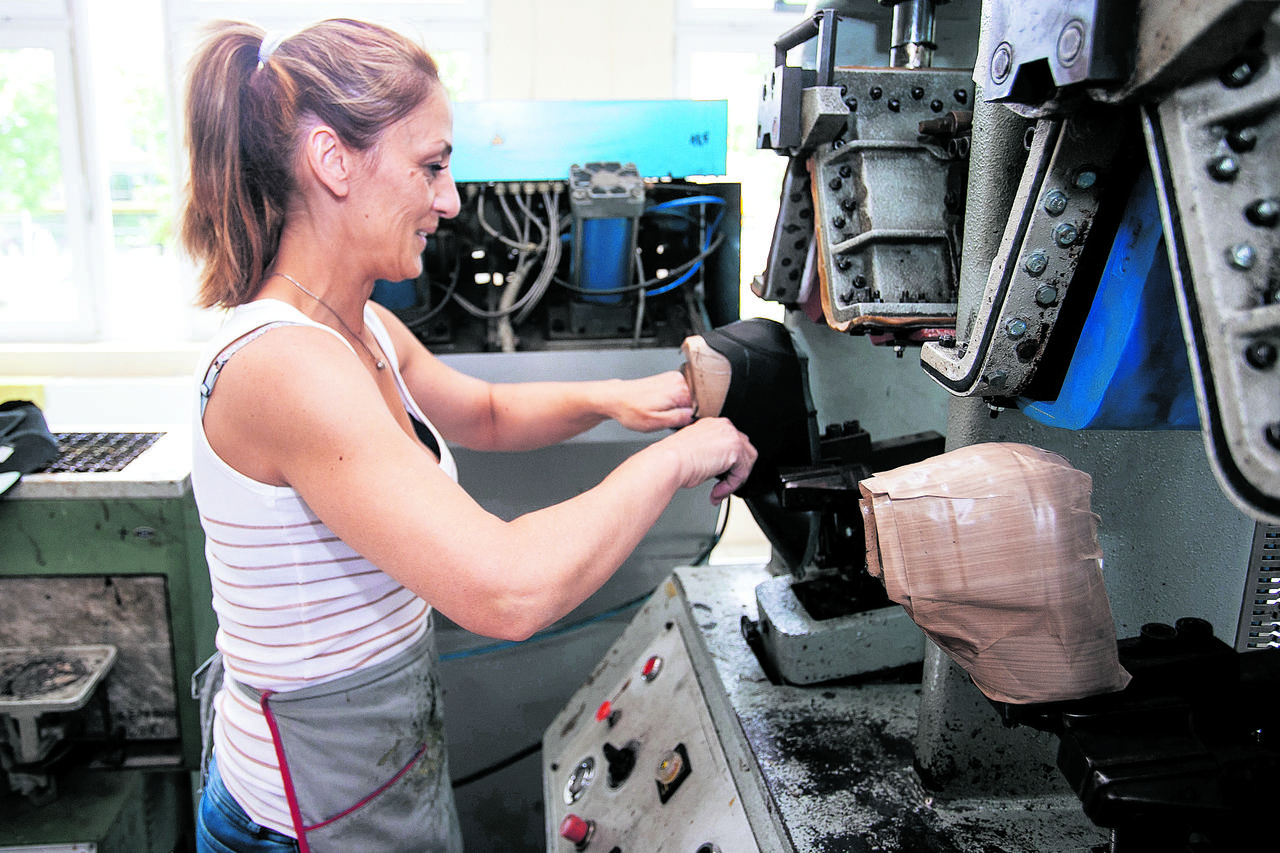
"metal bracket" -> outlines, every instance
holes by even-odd
[[[990,0],[986,45],[975,65],[987,101],[1004,103],[1024,117],[1041,117],[1070,110],[1077,102],[1124,103],[1165,91],[1216,69],[1222,57],[1236,54],[1280,6],[1280,0],[1061,0],[1053,3],[1027,3],[1022,0]]]
[[[753,281],[752,290],[759,298],[784,303],[798,302],[804,281],[805,266],[813,235],[813,203],[811,194],[809,173],[804,158],[794,157],[789,160],[783,179],[779,208],[764,273]]]
[[[757,149],[773,148],[781,153],[794,155],[806,142],[819,118],[822,107],[829,98],[802,93],[804,72],[802,68],[786,65],[786,52],[814,38],[818,38],[818,63],[816,75],[816,87],[823,88],[831,86],[834,70],[837,16],[833,10],[823,10],[780,36],[775,43],[774,69],[762,92],[761,100],[758,106]],[[844,109],[840,103],[836,111]]]
[[[836,76],[851,111],[843,137],[817,150],[809,163],[813,189],[822,305],[828,325],[839,331],[865,331],[872,328],[900,329],[954,325],[960,239],[968,161],[957,149],[922,131],[921,125],[935,125],[946,111],[971,104],[972,90],[968,72],[942,69],[841,69]]]
[[[993,0],[989,5],[989,36],[975,66],[987,101],[1034,106],[1053,99],[1058,89],[1079,84],[1093,85],[1122,82],[1128,78],[1132,67],[1131,44],[1136,21],[1136,0],[1061,0],[1051,3],[1028,3],[1023,0]]]
[[[1042,119],[1038,122],[1002,245],[992,269],[974,322],[964,341],[924,343],[921,355],[923,369],[955,396],[1016,396],[1028,387],[1038,368],[1081,259],[1090,241],[1111,239],[1109,234],[1096,235],[1093,225],[1098,212],[1100,191],[1112,180],[1111,171],[1130,112],[1113,107],[1078,112],[1061,119]]]
[[[1223,491],[1239,508],[1263,522],[1280,523],[1280,327],[1280,173],[1275,164],[1280,146],[1280,26],[1271,26],[1263,52],[1228,63],[1223,73],[1178,90],[1161,103],[1144,107],[1144,129],[1157,186],[1208,457]]]

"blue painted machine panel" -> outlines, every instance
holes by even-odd
[[[727,101],[654,100],[650,101],[466,101],[454,103],[454,153],[450,164],[456,182],[480,182],[566,180],[570,165],[597,162],[632,162],[644,178],[725,175],[727,151]]]

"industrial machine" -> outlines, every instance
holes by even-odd
[[[786,307],[784,323],[764,333],[731,323],[684,346],[689,365],[723,354],[746,388],[716,397],[714,409],[770,443],[744,496],[774,548],[769,564],[681,567],[655,592],[542,737],[547,850],[654,851],[1238,851],[1266,843],[1267,772],[1277,759],[1280,505],[1277,260],[1280,256],[1280,16],[1280,2],[1017,2],[1009,0],[812,3],[806,21],[779,37],[760,103],[759,144],[789,158],[771,252],[755,292]],[[992,700],[937,644],[913,635],[868,573],[858,485],[871,473],[985,442],[1017,442],[1056,452],[1089,476],[1118,661],[1132,678],[1124,688],[1052,703]]]
[[[26,476],[0,501],[0,722],[0,815],[0,850],[172,851],[193,846],[192,780],[201,763],[200,707],[191,694],[190,675],[214,650],[215,623],[202,534],[190,488],[189,428],[173,427],[107,431],[55,431],[59,450],[51,463]]]

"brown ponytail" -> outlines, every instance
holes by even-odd
[[[392,31],[370,24],[347,20],[324,21],[283,40],[261,64],[258,59],[265,32],[253,25],[231,22],[216,23],[192,60],[187,93],[187,143],[190,169],[186,205],[182,215],[180,238],[189,255],[204,264],[198,301],[203,307],[232,307],[252,299],[276,253],[290,195],[301,129],[305,122],[316,120],[333,128],[345,144],[362,151],[373,147],[387,127],[408,114],[434,92],[439,80],[436,64],[420,46]]]

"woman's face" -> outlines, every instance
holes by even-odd
[[[414,278],[422,272],[422,255],[429,235],[436,230],[441,218],[452,218],[459,213],[460,199],[449,166],[452,149],[452,116],[447,96],[440,88],[406,117],[387,128],[376,147],[364,155],[358,181],[359,194],[351,199],[356,203],[352,212],[361,220],[353,225],[361,232],[377,277],[392,281]]]

